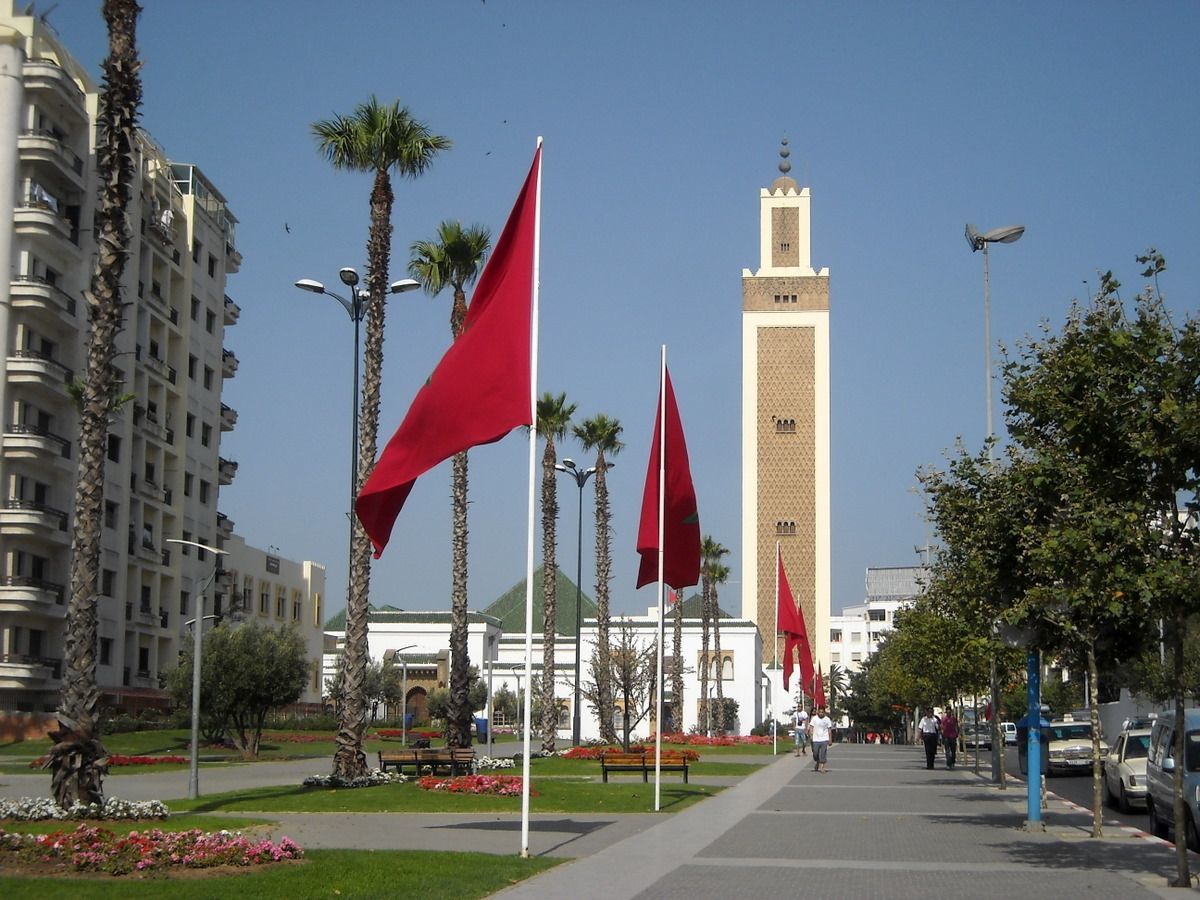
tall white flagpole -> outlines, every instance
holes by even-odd
[[[779,613],[780,591],[779,577],[780,565],[780,542],[777,540],[776,550],[775,607],[773,642],[774,669],[779,669],[778,655]],[[777,727],[773,711],[773,692],[772,690],[771,717],[771,727],[773,738],[773,755],[777,755]]]
[[[666,463],[665,433],[666,429],[666,344],[660,350],[660,384],[659,433],[657,437],[659,445],[658,512],[658,607],[656,691],[655,801],[655,811],[661,811],[661,768],[663,692],[664,592],[665,481]]]
[[[530,408],[532,425],[529,430],[527,546],[525,641],[525,693],[523,715],[522,821],[520,857],[529,858],[530,784],[530,740],[532,709],[532,655],[535,494],[537,428],[537,392],[540,279],[540,241],[542,174],[543,159],[539,161],[535,198],[535,206],[530,353]],[[542,147],[543,138],[539,135],[536,146],[539,151]]]

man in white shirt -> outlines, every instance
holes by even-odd
[[[814,771],[823,773],[827,771],[827,754],[833,723],[826,713],[825,707],[822,705],[817,708],[816,714],[809,719],[809,728],[814,764]]]
[[[802,703],[797,703],[795,710],[795,741],[794,756],[798,757],[807,754],[808,735],[807,730],[809,715],[804,709]]]
[[[918,723],[918,728],[924,745],[927,769],[933,769],[940,736],[940,722],[933,712],[933,707],[926,707],[925,714]]]

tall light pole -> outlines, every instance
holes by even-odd
[[[417,647],[419,645],[406,645],[393,651],[393,661],[399,658],[402,668],[402,707],[401,711],[402,729],[402,746],[407,746],[407,660],[402,655],[403,651]]]
[[[339,270],[339,279],[350,289],[350,299],[328,290],[323,283],[312,279],[301,279],[293,283],[299,289],[332,297],[344,308],[354,324],[354,347],[352,391],[353,404],[350,476],[350,499],[348,514],[350,524],[349,555],[347,578],[347,602],[349,600],[353,566],[354,524],[354,504],[358,493],[359,421],[359,398],[360,344],[361,324],[366,314],[369,297],[368,291],[358,289],[359,275],[353,267],[345,267]],[[417,289],[421,286],[415,279],[403,279],[391,283],[389,293],[401,293]]]
[[[167,538],[165,542],[192,546],[213,553],[216,560],[213,570],[201,585],[198,593],[195,617],[193,621],[193,667],[192,690],[191,739],[189,777],[189,799],[197,799],[199,795],[198,773],[201,672],[202,637],[204,614],[204,593],[211,585],[221,569],[220,557],[228,552],[195,541]]]
[[[992,243],[1013,243],[1021,238],[1025,230],[1023,225],[1004,226],[981,234],[973,224],[967,223],[965,230],[965,237],[973,252],[983,250],[985,376],[986,436],[989,460],[994,461],[994,442],[992,384],[993,378],[992,367],[990,321],[990,287],[988,246]],[[1004,775],[1001,760],[1003,738],[999,729],[999,686],[994,651],[990,662],[991,723],[991,749],[992,765],[991,780],[1004,785]]]
[[[581,744],[581,712],[580,708],[581,688],[581,588],[582,566],[582,503],[583,489],[587,481],[596,471],[595,467],[580,469],[572,459],[564,458],[561,463],[555,465],[556,470],[567,473],[574,478],[579,490],[578,527],[577,535],[576,622],[576,649],[572,741],[574,746]]]

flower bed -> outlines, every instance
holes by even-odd
[[[348,779],[336,775],[320,776],[310,776],[304,779],[303,786],[309,787],[355,788],[397,783],[406,783],[410,778],[398,772],[386,772],[379,769],[374,769],[366,775]]]
[[[440,739],[444,737],[444,733],[440,731],[420,730],[416,730],[410,729],[406,731],[401,729],[378,729],[374,732],[374,736],[380,738],[401,738],[406,737],[411,740],[414,739]]]
[[[722,735],[710,737],[698,734],[689,734],[674,733],[662,735],[663,744],[682,745],[705,746],[771,745],[772,741],[771,736],[739,735]]]
[[[561,755],[567,758],[574,759],[599,760],[602,754],[606,752],[625,752],[620,746],[601,745],[599,746],[583,746],[570,748]],[[652,745],[631,744],[628,752],[654,754],[656,748]],[[698,761],[700,757],[699,752],[691,749],[673,749],[673,752],[681,753],[686,760],[693,762]],[[664,736],[663,744],[672,743]]]
[[[184,757],[171,755],[163,756],[128,756],[113,754],[107,757],[107,764],[109,768],[115,767],[141,765],[176,764],[188,763],[188,759]],[[49,757],[42,756],[28,763],[30,768],[39,769],[44,767]]]
[[[129,801],[111,797],[105,799],[104,805],[92,804],[77,804],[66,810],[58,806],[54,799],[25,797],[17,800],[0,799],[0,818],[21,821],[37,821],[53,819],[66,820],[111,820],[166,819],[170,815],[166,805],[158,801]]]
[[[207,833],[197,830],[167,833],[157,829],[142,832],[132,831],[123,838],[106,829],[82,825],[72,832],[58,832],[48,835],[30,835],[0,831],[0,851],[15,854],[18,861],[71,867],[75,871],[105,873],[113,875],[176,867],[205,868],[220,866],[248,866],[303,858],[303,850],[286,836],[277,844],[267,840],[253,841],[239,834],[227,832]]]
[[[334,739],[328,734],[317,735],[298,733],[276,732],[268,733],[264,732],[260,741],[270,743],[316,743],[320,742],[327,743]]]
[[[476,770],[499,769],[515,768],[516,764],[514,760],[510,758],[495,758],[486,756],[477,759],[475,764]]]
[[[523,780],[521,776],[489,775],[471,775],[448,778],[433,776],[422,776],[418,782],[421,789],[481,795],[521,796]],[[531,790],[531,796],[537,796],[536,792]]]

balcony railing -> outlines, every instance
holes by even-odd
[[[60,680],[62,671],[62,660],[58,659],[24,654],[1,654],[0,659],[0,664],[30,667],[31,668],[40,667],[50,670],[42,676]]]
[[[72,370],[60,362],[37,350],[25,349],[15,351],[10,358],[26,360],[36,360],[44,366],[60,375],[64,383],[68,383],[73,380],[74,374]]]
[[[32,436],[40,438],[59,447],[62,457],[67,459],[71,459],[71,443],[66,439],[38,426],[14,423],[9,423],[5,429],[5,434]]]
[[[224,298],[224,325],[232,325],[237,322],[240,315],[240,308],[227,294]]]
[[[10,498],[4,505],[5,509],[19,511],[33,512],[50,519],[57,521],[59,530],[67,531],[68,514],[64,511],[53,508],[39,502],[14,498]]]
[[[43,129],[29,129],[21,132],[21,137],[33,138],[48,141],[54,145],[58,153],[70,168],[77,174],[82,175],[83,171],[83,161],[78,155],[68,148],[54,132]]]
[[[71,316],[76,315],[76,300],[41,276],[26,274],[22,274],[12,277],[12,284],[21,286],[36,285],[47,292]],[[18,287],[13,290],[13,295],[19,295],[22,288]],[[14,296],[14,303],[19,297]]]
[[[54,602],[59,605],[64,605],[65,586],[29,576],[11,575],[0,577],[0,587],[19,588],[50,594],[54,598]]]

